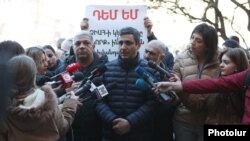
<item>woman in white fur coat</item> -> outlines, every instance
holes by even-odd
[[[11,93],[10,98],[8,102],[8,106],[5,119],[0,127],[0,141],[57,141],[60,137],[64,135],[70,127],[73,121],[76,110],[79,103],[77,97],[73,96],[69,99],[64,102],[61,110],[58,106],[58,101],[55,94],[50,86],[44,86],[38,89],[35,84],[35,79],[37,72],[36,64],[34,62],[31,58],[25,55],[20,55],[15,57],[14,57],[9,61],[8,70],[10,70],[10,75],[12,79]]]

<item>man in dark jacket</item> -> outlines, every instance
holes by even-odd
[[[144,91],[136,87],[135,82],[140,76],[136,73],[135,69],[139,66],[147,70],[152,73],[153,70],[147,66],[147,62],[139,57],[138,51],[140,47],[140,33],[135,28],[129,27],[120,29],[119,40],[119,54],[118,59],[114,60],[107,64],[106,63],[107,69],[103,76],[103,81],[105,85],[107,85],[116,81],[116,85],[109,89],[109,94],[101,101],[97,102],[97,113],[101,118],[103,122],[103,141],[150,141],[152,140],[154,111],[156,103],[155,97],[152,91]]]
[[[159,104],[156,109],[155,121],[154,125],[154,129],[153,140],[156,141],[172,141],[174,140],[173,131],[173,121],[172,123],[174,111],[176,109],[177,103],[174,99],[173,97],[173,100],[162,100]],[[156,64],[170,73],[169,68],[167,68],[163,62],[163,60],[165,56],[166,48],[165,49],[165,44],[159,40],[151,40],[146,46],[145,50],[144,57],[146,60],[155,62]],[[166,74],[160,74],[161,78],[162,81],[167,79],[165,75]]]
[[[95,99],[90,99],[90,100],[83,102],[83,104],[78,110],[75,116],[74,123],[73,121],[72,128],[73,130],[69,131],[68,137],[67,141],[101,141],[101,128],[102,130],[101,121],[96,114],[95,105]],[[108,61],[107,57],[99,54],[94,51],[94,41],[92,35],[87,31],[80,31],[74,36],[73,41],[73,45],[74,55],[69,57],[67,61],[65,66],[70,65],[68,64],[76,63],[80,64],[80,70],[86,78],[91,75],[91,71],[92,71],[102,64],[104,64]]]

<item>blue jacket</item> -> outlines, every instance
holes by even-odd
[[[135,82],[140,76],[135,72],[135,68],[138,66],[142,67],[154,74],[152,69],[147,66],[146,60],[140,59],[138,54],[134,60],[127,61],[125,62],[119,58],[110,62],[106,65],[108,70],[104,73],[103,78],[104,85],[107,85],[111,83],[116,82],[116,84],[113,88],[109,89],[109,94],[103,100],[98,102],[96,107],[97,109],[97,113],[101,118],[103,122],[103,137],[112,140],[121,141],[126,140],[133,141],[137,141],[141,140],[146,141],[150,141],[152,137],[153,124],[153,120],[155,112],[155,107],[157,102],[155,96],[152,91],[143,91],[136,87]],[[112,121],[118,117],[123,118],[128,120],[131,126],[130,132],[126,134],[121,136],[115,133],[112,128]]]

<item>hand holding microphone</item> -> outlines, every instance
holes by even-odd
[[[154,89],[156,88],[156,84],[154,84],[158,82],[156,78],[149,72],[145,69],[139,66],[134,70],[142,77],[142,79],[138,79],[136,82],[136,86],[141,89],[146,91],[150,89],[148,88]],[[156,95],[161,99],[159,100],[168,101],[170,100],[170,96],[165,94],[166,93],[160,93]]]
[[[66,67],[66,71],[60,73],[50,78],[53,80],[56,80],[57,79],[62,75],[66,73],[70,74],[68,75],[73,75],[73,73],[80,71],[80,65],[77,63],[73,63],[71,64]]]
[[[169,78],[173,75],[172,74],[158,65],[154,62],[150,60],[149,62],[148,60],[148,66],[156,70],[162,74],[163,74],[168,78]]]
[[[90,99],[96,99],[100,100],[101,99],[110,93],[108,91],[112,89],[116,86],[116,82],[111,83],[106,86],[102,83],[102,81],[100,77],[97,77],[92,80],[93,81],[88,80],[82,87],[75,92],[75,95],[78,96],[83,97],[83,102],[84,102]]]
[[[61,86],[66,89],[67,88],[72,87],[70,86],[74,83],[72,82],[78,82],[82,80],[83,80],[84,76],[82,72],[75,72],[71,77],[67,72],[65,75],[65,73],[61,76],[62,78],[60,80],[56,81],[51,81],[46,83],[46,84],[51,85],[52,88],[55,88],[59,86],[59,85],[63,85]]]
[[[77,90],[75,91],[76,95],[81,95],[82,93],[86,93],[91,87],[92,80],[91,82],[91,80],[95,77],[102,75],[106,70],[107,69],[105,65],[101,65],[99,66],[92,71],[90,72],[90,76],[86,77],[88,78],[84,80],[81,87]]]

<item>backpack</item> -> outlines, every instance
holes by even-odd
[[[243,83],[243,88],[240,93],[240,94],[245,95],[245,94],[250,84],[250,73],[247,73],[247,75],[244,80]],[[242,111],[238,111],[238,112],[243,118],[244,112],[244,110]],[[244,103],[243,101],[243,105],[241,105],[243,109],[245,109],[245,104],[244,106],[245,102]],[[243,99],[245,101],[245,96],[241,99]]]
[[[243,92],[245,93],[248,88],[250,84],[250,73],[247,73],[247,75],[244,80],[243,85]]]

